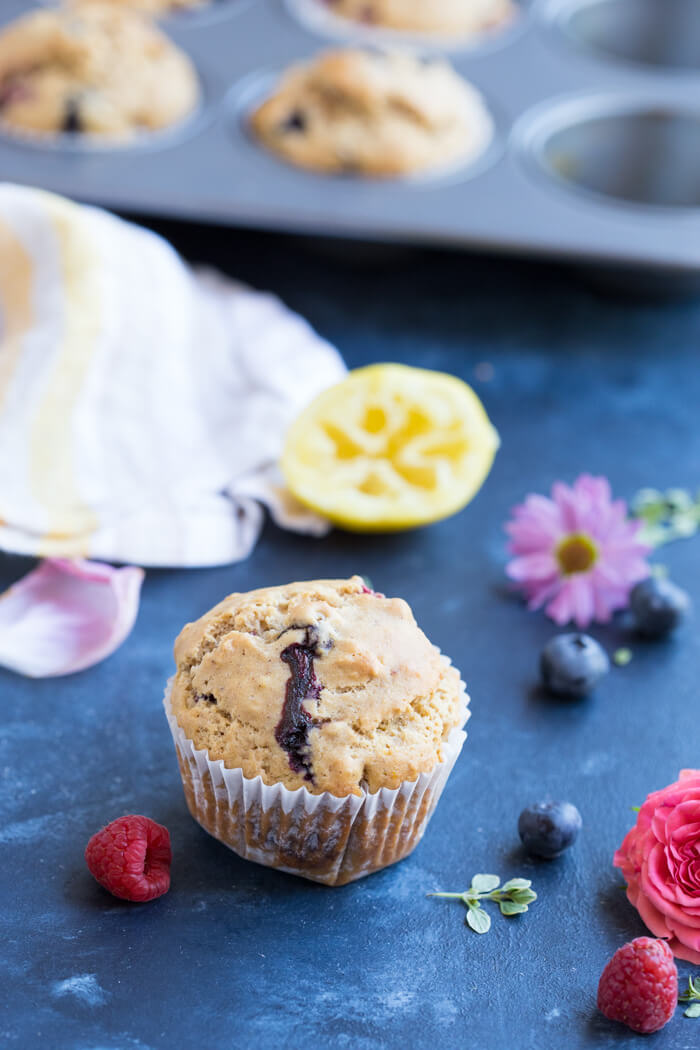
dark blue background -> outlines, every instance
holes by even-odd
[[[504,586],[502,525],[513,503],[583,471],[606,473],[618,495],[629,497],[641,486],[697,486],[700,478],[700,304],[633,301],[598,294],[561,269],[440,254],[374,250],[172,226],[166,230],[189,256],[215,262],[256,285],[276,291],[340,348],[350,366],[386,359],[451,371],[473,383],[502,436],[503,446],[484,490],[465,512],[437,526],[399,536],[302,538],[268,527],[252,557],[243,564],[207,571],[148,572],[137,626],[125,645],[102,665],[74,677],[33,682],[0,671],[3,721],[0,726],[0,932],[0,1046],[57,1050],[346,1047],[355,1050],[442,1047],[515,1050],[639,1045],[636,1037],[604,1020],[594,1009],[598,975],[614,948],[645,930],[626,898],[610,860],[646,793],[675,779],[681,766],[698,766],[698,633],[692,622],[668,644],[632,643],[634,661],[611,674],[591,699],[573,704],[551,701],[536,688],[536,657],[554,628],[541,614],[529,614]],[[177,630],[228,592],[300,578],[367,573],[379,589],[409,600],[422,627],[461,667],[473,699],[469,738],[422,845],[403,863],[349,887],[330,890],[245,863],[200,830],[187,814],[161,698]],[[145,907],[119,903],[94,884],[81,858],[87,838],[107,821],[127,812],[143,812],[170,827],[175,855],[171,893]],[[541,897],[526,916],[508,921],[495,914],[491,934],[479,938],[464,926],[461,905],[425,898],[433,889],[464,889],[476,871],[531,877]],[[548,794],[579,805],[585,828],[572,852],[555,862],[533,862],[518,849],[516,817],[523,806]],[[668,547],[659,556],[699,601],[700,538]],[[653,1043],[660,1050],[699,1045],[700,1021],[685,1020],[681,1012]],[[1,557],[0,584],[7,585],[30,567],[23,559]],[[611,651],[630,640],[620,625],[594,632]]]

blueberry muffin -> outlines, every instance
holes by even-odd
[[[336,885],[401,859],[416,846],[462,744],[467,698],[458,673],[420,631],[406,602],[369,591],[359,576],[346,580],[313,581],[231,595],[182,631],[174,646],[177,669],[166,704],[178,752],[189,810],[205,828],[244,857]]]
[[[490,118],[479,93],[442,60],[425,61],[409,53],[383,53],[351,48],[327,51],[308,63],[290,68],[269,97],[251,116],[252,130],[262,144],[286,160],[303,168],[329,173],[347,172],[376,176],[396,176],[442,168],[472,159],[486,147],[493,131]]]
[[[512,0],[319,0],[335,14],[359,23],[415,33],[463,36],[473,35],[506,23],[513,17],[515,8]]]
[[[140,15],[109,3],[93,3],[64,9],[35,11],[14,21],[0,31],[0,126],[17,133],[48,135],[68,133],[112,139],[127,139],[138,132],[156,130],[175,124],[193,111],[199,99],[198,79],[190,60],[158,29]]]

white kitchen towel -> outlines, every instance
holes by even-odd
[[[0,549],[38,556],[78,556],[150,566],[205,566],[233,562],[249,555],[264,522],[261,500],[284,527],[323,534],[325,522],[300,507],[283,489],[276,467],[287,425],[314,395],[343,376],[345,369],[339,354],[275,297],[259,293],[209,271],[191,271],[163,238],[98,209],[85,207],[34,189],[0,183]]]

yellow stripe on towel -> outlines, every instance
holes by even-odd
[[[97,347],[101,329],[99,260],[93,251],[90,235],[83,226],[85,220],[77,207],[47,194],[44,200],[57,238],[63,286],[64,316],[63,337],[32,428],[31,441],[31,476],[33,493],[47,512],[48,529],[39,544],[39,555],[61,554],[78,556],[88,554],[90,534],[96,530],[98,522],[93,510],[82,501],[74,454],[74,419],[77,406]]]
[[[0,360],[0,412],[22,350],[23,338],[33,323],[32,303],[33,262],[30,256],[9,226],[0,220],[0,307],[3,327]]]

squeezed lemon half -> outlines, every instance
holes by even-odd
[[[448,374],[396,364],[379,364],[352,371],[346,379],[321,393],[296,419],[287,434],[281,465],[288,486],[298,500],[338,525],[354,531],[394,531],[431,523],[457,512],[473,498],[488,474],[500,441],[476,393],[462,380]]]

